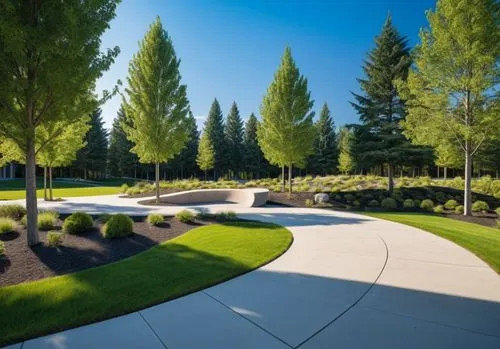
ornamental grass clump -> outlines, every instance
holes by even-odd
[[[13,219],[4,217],[0,217],[0,235],[8,233],[15,231],[17,224]]]
[[[9,218],[15,220],[20,220],[25,214],[26,216],[26,210],[23,206],[15,204],[11,205],[1,205],[0,208],[0,217],[4,217]]]
[[[47,234],[47,245],[51,247],[56,247],[62,244],[64,237],[64,233],[63,233],[56,231],[49,231]]]
[[[151,225],[158,226],[164,223],[164,216],[160,214],[156,213],[152,213],[148,215],[146,221]]]
[[[175,215],[175,218],[179,221],[183,223],[188,223],[193,222],[195,217],[194,217],[193,213],[188,210],[182,210]]]

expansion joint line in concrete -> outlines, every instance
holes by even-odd
[[[137,312],[142,319],[146,324],[152,332],[154,335],[165,349],[169,349],[163,341],[150,324],[144,317],[140,311],[139,311]]]

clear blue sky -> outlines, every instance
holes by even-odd
[[[357,122],[358,118],[349,103],[352,99],[350,91],[359,92],[357,78],[362,76],[361,66],[367,52],[374,46],[374,37],[379,33],[389,10],[396,26],[403,35],[407,36],[412,47],[418,40],[419,27],[426,26],[425,10],[435,7],[435,0],[342,0],[338,1],[318,0],[289,1],[283,0],[220,1],[170,0],[125,0],[118,6],[117,15],[110,28],[103,36],[103,49],[119,45],[121,53],[112,67],[98,82],[96,90],[111,89],[119,78],[126,84],[129,62],[150,24],[158,14],[173,41],[177,55],[181,60],[180,70],[184,82],[187,86],[191,108],[201,126],[214,98],[218,98],[225,116],[233,100],[237,102],[241,115],[245,120],[252,111],[259,117],[259,105],[279,63],[286,44],[290,46],[295,60],[302,74],[307,77],[317,112],[326,101],[338,125]],[[118,95],[103,106],[103,117],[109,129],[122,99]]]

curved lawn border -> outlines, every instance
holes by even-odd
[[[2,334],[0,338],[0,346],[110,318],[135,311],[209,287],[255,269],[277,258],[289,248],[293,239],[292,234],[285,228],[274,224],[259,222],[231,222],[233,223],[215,224],[194,229],[174,239],[167,241],[148,250],[117,262],[75,273],[7,287],[0,288],[0,327]]]

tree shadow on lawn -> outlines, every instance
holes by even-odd
[[[374,221],[368,217],[354,216],[350,217],[342,216],[336,216],[332,214],[310,213],[267,213],[263,212],[258,214],[238,214],[238,217],[245,219],[254,220],[273,223],[288,227],[314,226],[321,225],[344,225],[361,224]]]
[[[103,204],[96,203],[72,202],[63,202],[52,208],[63,214],[67,214],[79,211],[85,212],[92,215],[97,215],[106,213],[109,214],[114,214],[121,213],[129,215],[146,216],[154,210],[146,207],[138,207],[126,206]]]

